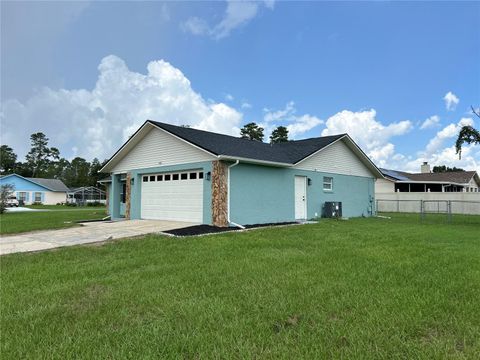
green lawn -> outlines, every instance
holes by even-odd
[[[157,236],[112,242],[102,246],[80,246],[33,254],[13,254],[1,258],[1,359],[35,358],[188,359],[327,359],[334,358],[357,359],[479,359],[480,352],[480,217],[463,224],[421,224],[415,215],[393,215],[392,219],[352,219],[348,221],[323,220],[318,224],[265,229],[200,237],[180,238]]]
[[[67,207],[63,207],[63,209],[56,209],[48,211],[30,212],[21,212],[5,213],[0,215],[0,234],[10,234],[19,233],[37,230],[41,230],[65,228],[79,225],[73,221],[100,219],[106,217],[106,211],[104,207],[87,207],[83,208]]]

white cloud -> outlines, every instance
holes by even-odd
[[[450,91],[444,96],[443,100],[444,99],[447,111],[448,110],[455,110],[455,109],[459,102],[460,101],[458,97]]]
[[[462,118],[456,123],[451,123],[436,133],[436,135],[429,141],[424,149],[411,156],[405,156],[401,154],[396,154],[388,160],[388,167],[395,169],[411,172],[419,172],[421,163],[425,161],[429,162],[432,166],[439,165],[446,165],[446,166],[463,168],[467,170],[475,170],[480,171],[480,146],[476,145],[467,145],[462,148],[462,156],[461,160],[456,152],[454,143],[461,127],[467,125],[475,126],[474,122],[472,118]]]
[[[200,18],[196,17],[191,17],[188,19],[183,23],[181,25],[182,30],[192,33],[194,35],[203,35],[208,34],[210,30],[207,22],[204,20]]]
[[[372,109],[367,111],[354,112],[346,110],[340,112],[329,118],[326,122],[326,127],[322,132],[322,136],[344,133],[348,133],[354,140],[378,166],[384,166],[395,151],[395,146],[389,141],[393,137],[403,135],[412,130],[412,123],[408,120],[392,123],[388,125],[384,125],[376,119],[376,111]]]
[[[68,157],[76,155],[90,159],[94,157],[105,158],[110,156],[146,119],[150,119],[179,125],[186,124],[199,128],[238,136],[238,127],[242,120],[242,113],[224,104],[207,101],[192,89],[190,82],[180,70],[163,60],[149,62],[147,75],[130,71],[124,61],[116,56],[111,55],[103,58],[99,66],[99,77],[93,90],[71,90],[63,89],[56,91],[46,87],[23,103],[14,99],[3,102],[0,117],[2,128],[2,143],[12,146],[21,158],[29,148],[29,134],[42,130],[50,139],[50,145],[59,147],[62,151],[62,155]]]
[[[425,120],[422,124],[420,128],[421,129],[426,129],[435,127],[441,125],[439,124],[440,120],[440,117],[436,115],[433,115]]]
[[[195,35],[207,35],[217,40],[229,36],[233,30],[246,24],[254,18],[256,17],[260,6],[262,5],[268,9],[273,10],[275,1],[269,0],[261,2],[257,1],[249,1],[227,0],[227,6],[225,12],[221,21],[211,28],[205,20],[197,17],[191,17],[181,24],[182,29]]]
[[[473,125],[474,123],[472,118],[463,118],[456,124],[450,124],[442,129],[441,131],[437,132],[436,136],[430,140],[426,147],[424,152],[425,156],[433,155],[435,153],[441,148],[446,140],[455,138],[458,134],[462,126]]]
[[[294,139],[298,136],[307,132],[317,126],[323,123],[323,120],[309,114],[300,115],[296,115],[295,103],[291,101],[286,104],[284,109],[275,111],[265,108],[264,111],[264,124],[262,124],[266,131],[266,132],[270,132],[277,126],[276,122],[280,122],[288,128],[290,139]]]
[[[246,101],[244,101],[243,103],[242,101],[241,108],[246,109],[251,109],[252,107],[252,105]]]
[[[288,102],[283,110],[271,111],[268,109],[264,109],[265,113],[264,117],[264,121],[268,122],[272,122],[274,121],[291,119],[296,111],[293,101],[289,101],[291,102]]]
[[[226,100],[229,101],[233,101],[234,99],[233,95],[229,94],[226,94],[225,97]]]

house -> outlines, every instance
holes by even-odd
[[[173,220],[222,226],[282,222],[321,217],[325,202],[342,202],[343,217],[368,216],[374,214],[374,179],[383,177],[381,172],[347,134],[314,138],[271,145],[266,143],[147,120],[109,160],[100,171],[111,174],[111,180],[107,183],[109,210],[112,218]]]
[[[24,204],[40,203],[48,205],[53,205],[66,202],[66,195],[69,190],[61,180],[55,179],[33,178],[29,178],[23,177],[17,174],[10,174],[0,178],[0,185],[11,184],[14,186],[14,192],[18,200],[23,200]]]
[[[420,173],[409,173],[395,170],[381,169],[385,179],[381,179],[376,182],[376,193],[413,192],[480,192],[480,177],[476,171],[462,171],[438,173],[431,173],[430,166],[426,161],[421,166]]]

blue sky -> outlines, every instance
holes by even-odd
[[[480,3],[476,2],[244,2],[62,2],[56,3],[2,2],[1,97],[2,144],[7,143],[22,156],[28,148],[28,136],[34,131],[44,131],[65,156],[108,157],[147,118],[236,135],[243,124],[252,121],[262,124],[268,134],[276,125],[287,125],[294,139],[348,132],[378,165],[417,172],[421,161],[480,169],[480,150],[478,146],[467,147],[461,161],[452,149],[460,124],[480,125],[480,120],[471,114],[469,105],[480,106]]]

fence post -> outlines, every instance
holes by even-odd
[[[451,223],[452,219],[452,213],[451,204],[451,200],[449,200],[447,204],[448,214],[448,222]]]
[[[400,212],[399,207],[400,200],[397,199],[397,213],[399,213]]]
[[[423,200],[420,200],[420,220],[422,221],[424,218],[424,205]]]

